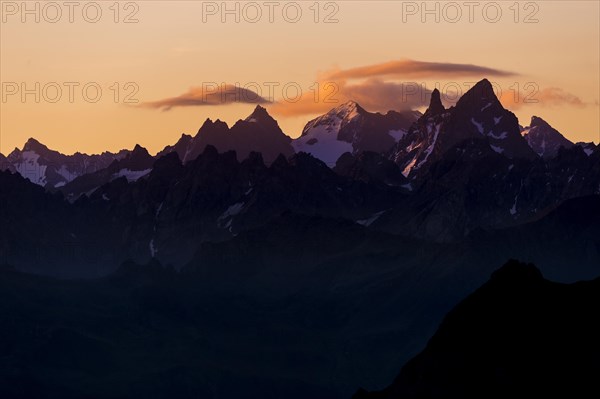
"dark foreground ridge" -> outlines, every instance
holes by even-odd
[[[600,301],[600,279],[567,285],[546,281],[534,265],[511,261],[492,275],[489,282],[476,291],[449,313],[425,350],[406,364],[399,375],[389,387],[379,392],[367,392],[361,389],[354,395],[354,399],[464,398],[555,397],[576,398],[599,397],[598,376],[600,372],[600,329],[597,305]]]

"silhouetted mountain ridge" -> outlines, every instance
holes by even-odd
[[[600,371],[597,359],[600,354],[600,344],[597,338],[600,330],[595,320],[595,304],[600,298],[600,279],[568,285],[554,283],[544,280],[539,270],[533,265],[511,261],[493,274],[488,282],[453,309],[446,317],[424,351],[406,364],[399,375],[390,386],[382,391],[369,393],[361,389],[353,398],[407,399],[414,398],[478,398],[483,395],[490,398],[503,398],[511,396],[544,397],[555,395],[581,398],[596,396],[600,391],[595,377]]]

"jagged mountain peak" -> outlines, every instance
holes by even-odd
[[[48,147],[40,142],[36,139],[32,137],[26,141],[26,142],[23,147],[22,151],[29,151],[44,150],[48,150]]]
[[[521,133],[531,148],[540,156],[546,158],[552,158],[557,155],[560,147],[569,148],[574,147],[574,143],[569,140],[557,130],[553,128],[550,124],[541,118],[536,116],[532,116],[530,126],[523,129]]]
[[[136,144],[132,152],[127,155],[122,161],[114,161],[117,162],[122,162],[126,165],[131,169],[144,169],[153,163],[153,157],[148,153],[147,149],[138,144]]]
[[[182,167],[182,162],[177,152],[173,151],[157,159],[153,165],[152,175],[165,169],[168,170],[174,167]]]
[[[261,128],[265,129],[273,134],[282,136],[285,135],[279,126],[278,122],[272,117],[264,107],[257,105],[252,113],[245,120],[237,122],[232,129],[237,129],[245,123],[251,123],[260,125]]]
[[[197,137],[204,133],[208,131],[215,131],[219,133],[226,133],[229,129],[227,123],[222,121],[218,119],[214,121],[210,118],[207,118],[203,124],[200,128],[196,136]]]
[[[476,83],[470,90],[471,91],[477,93],[477,92],[483,96],[495,96],[495,94],[492,83],[486,78],[483,78],[483,79]]]
[[[157,153],[156,158],[158,159],[167,154],[174,152],[178,155],[182,162],[188,161],[187,157],[189,148],[193,140],[193,136],[183,133],[182,133],[180,137],[174,145],[170,145],[166,146],[163,150]]]
[[[527,282],[536,282],[543,281],[543,276],[539,269],[534,265],[530,263],[523,263],[516,260],[509,260],[504,266],[492,273],[490,281],[494,283],[501,284],[507,283],[511,284]]]
[[[253,111],[245,120],[247,122],[259,122],[265,120],[274,120],[265,108],[260,105],[257,105]]]
[[[349,100],[345,102],[334,108],[335,109],[347,109],[351,110],[364,111],[364,108],[361,107],[360,104],[353,100]]]
[[[487,79],[482,79],[460,98],[456,106],[440,112],[443,108],[439,96],[439,91],[432,92],[431,105],[425,114],[398,143],[391,157],[400,167],[406,177],[410,174],[413,178],[427,170],[423,166],[441,159],[448,150],[463,142],[484,139],[493,151],[508,158],[520,158],[533,159],[537,157],[521,135],[517,119],[514,114],[504,108],[494,93],[493,86]]]
[[[540,117],[536,116],[532,116],[531,118],[530,127],[543,126],[550,126],[550,124]]]
[[[488,104],[497,105],[501,106],[500,102],[497,97],[492,84],[489,80],[483,79],[476,84],[461,97],[457,103],[456,108],[468,108],[481,106],[485,106]]]
[[[430,104],[426,112],[426,116],[431,116],[439,114],[444,112],[445,111],[445,107],[443,105],[441,101],[441,96],[439,91],[436,87],[431,94]]]
[[[302,135],[304,135],[311,129],[321,125],[331,125],[335,124],[341,127],[358,117],[370,114],[355,101],[348,101],[343,103],[332,109],[325,114],[318,117],[307,123],[303,131]]]
[[[143,147],[139,144],[135,144],[134,148],[132,152],[132,154],[141,153],[148,153],[147,149]]]
[[[294,152],[290,144],[291,140],[281,129],[275,119],[271,117],[264,107],[257,105],[252,113],[245,119],[240,119],[230,128],[227,123],[218,119],[214,121],[208,117],[193,138],[183,135],[175,145],[166,147],[159,155],[163,155],[175,150],[184,164],[195,159],[204,152],[205,148],[209,145],[213,146],[219,152],[235,151],[240,160],[245,159],[251,151],[261,152],[266,162],[271,162],[281,153],[289,156]]]
[[[312,120],[306,124],[300,137],[294,140],[293,145],[297,152],[308,152],[331,167],[335,166],[336,162],[342,154],[347,152],[354,153],[365,151],[372,151],[380,153],[388,152],[400,138],[404,136],[410,127],[418,118],[421,114],[416,114],[412,111],[400,112],[391,111],[386,114],[368,112],[355,101],[348,101],[332,109],[326,113]]]
[[[328,132],[335,132],[336,135],[345,125],[351,122],[360,115],[371,114],[366,111],[355,101],[348,101],[330,110],[330,111],[308,122],[302,131],[302,136],[306,136],[313,129],[321,127],[325,127]]]
[[[332,109],[328,114],[334,114],[339,116],[345,119],[352,119],[360,115],[367,113],[367,111],[363,108],[356,102],[350,100]]]
[[[23,146],[22,150],[18,150],[16,147],[14,152],[19,153],[29,151],[31,151],[43,156],[62,155],[57,151],[51,149],[47,146],[34,138],[29,138]]]

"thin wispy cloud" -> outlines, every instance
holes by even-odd
[[[516,94],[512,91],[503,92],[500,99],[504,106],[511,109],[519,109],[528,105],[536,105],[544,107],[560,107],[567,106],[579,108],[583,108],[591,104],[584,101],[579,97],[560,88],[554,87],[549,87],[537,91],[527,92],[520,92]]]
[[[517,75],[516,73],[472,64],[461,64],[441,62],[428,62],[405,59],[341,70],[330,71],[325,77],[327,79],[358,79],[380,77],[407,79],[422,78],[451,78],[473,76],[502,77],[508,77]]]
[[[493,77],[504,78],[519,75],[515,73],[479,65],[420,61],[405,59],[353,68],[330,70],[320,74],[318,80],[320,91],[316,97],[313,91],[307,91],[298,99],[292,102],[283,100],[274,102],[249,89],[229,84],[206,84],[201,87],[195,87],[178,96],[142,103],[141,107],[157,109],[167,111],[175,107],[212,106],[236,103],[259,104],[271,104],[270,111],[279,116],[290,117],[324,113],[341,103],[351,100],[357,102],[370,111],[408,110],[426,107],[429,103],[433,87],[428,87],[416,81],[428,80],[443,81],[454,79],[457,87],[468,89],[467,82],[457,83],[456,78],[463,77],[473,83],[484,77]],[[533,95],[521,92],[516,95],[512,89],[497,93],[505,107],[515,110],[527,105],[584,107],[588,104],[576,96],[560,88],[552,87],[539,90]],[[462,93],[442,92],[442,99],[446,106],[454,105]]]
[[[267,104],[271,102],[255,92],[251,90],[234,85],[226,85],[206,84],[201,87],[194,87],[179,96],[172,97],[140,104],[141,107],[159,109],[166,111],[176,107],[187,107],[215,105],[224,105],[236,103],[259,104]]]

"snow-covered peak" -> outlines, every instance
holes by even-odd
[[[349,101],[331,110],[327,113],[309,122],[305,127],[300,138],[294,141],[293,146],[296,152],[306,152],[311,154],[331,166],[333,166],[339,157],[346,152],[353,152],[353,148],[352,143],[344,140],[339,140],[339,134],[342,128],[358,118],[363,109],[355,102]]]
[[[19,162],[14,165],[18,173],[35,184],[44,186],[47,182],[46,175],[46,170],[47,166],[43,165],[38,162],[40,155],[34,151],[24,149],[21,154],[21,158]]]
[[[391,111],[385,114],[368,112],[354,101],[348,101],[332,109],[327,113],[312,120],[306,125],[300,137],[294,140],[292,144],[296,152],[307,152],[327,163],[328,165],[333,166],[339,157],[346,152],[356,153],[366,151],[380,153],[387,153],[407,132],[410,127],[422,114],[411,111],[405,111],[401,112]]]
[[[307,135],[311,130],[321,126],[326,126],[326,130],[336,135],[342,127],[351,122],[357,119],[366,112],[359,104],[353,101],[349,101],[334,108],[325,114],[310,121],[305,127],[301,136]]]
[[[328,114],[334,114],[344,119],[352,119],[356,117],[365,112],[365,111],[359,104],[354,101],[348,101],[333,109]]]

